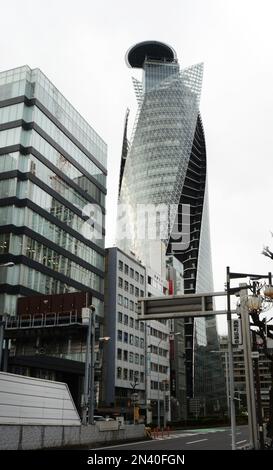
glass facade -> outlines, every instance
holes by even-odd
[[[62,151],[63,147],[60,149],[53,146],[35,130],[29,131],[22,130],[21,126],[15,128],[1,131],[0,136],[0,143],[1,147],[7,147],[12,145],[21,144],[25,146],[32,146],[43,155],[47,154],[47,149],[50,155],[49,159],[54,161],[55,165],[61,158],[63,153],[70,153]],[[79,149],[78,153],[75,145],[71,145],[71,155],[75,161],[79,163],[81,167],[85,168],[88,173],[100,183],[105,184],[106,179],[105,176],[88,157],[83,154]],[[64,156],[63,165],[63,169],[65,166],[65,157]],[[57,133],[57,138],[60,137]],[[67,147],[69,146],[68,142],[66,146]]]
[[[138,211],[139,203],[147,208],[149,204],[159,205],[164,204],[168,209],[156,224],[161,223],[160,241],[164,243],[166,255],[175,257],[182,266],[184,284],[183,288],[184,294],[213,291],[213,287],[206,179],[206,151],[203,127],[199,111],[203,67],[201,63],[181,71],[174,52],[172,61],[164,56],[164,52],[169,53],[168,47],[160,43],[163,48],[161,58],[155,41],[135,45],[128,54],[130,65],[143,68],[143,79],[142,84],[134,79],[134,86],[139,106],[128,152],[122,156],[121,171],[119,222],[123,221],[124,206],[126,210],[126,222],[123,234],[119,229],[118,244],[127,252],[131,249],[146,266],[154,267],[161,256],[162,245],[152,240],[147,229],[144,238],[139,237],[139,227],[146,224],[146,214]],[[185,342],[186,392],[188,401],[198,399],[200,404],[206,402],[213,378],[213,369],[219,359],[212,356],[207,362],[207,350],[219,348],[215,317],[209,320],[189,318],[185,320]],[[179,233],[182,245],[179,250],[173,249]],[[183,221],[186,211],[185,207],[190,209],[190,217]],[[207,364],[211,365],[209,375],[205,371]]]
[[[67,231],[54,224],[29,208],[20,208],[13,206],[7,206],[0,209],[0,226],[12,224],[17,227],[23,227],[25,226],[47,239],[51,240],[51,242],[91,264],[101,270],[104,270],[104,256],[89,246],[85,243],[77,239],[76,231],[74,232],[74,236],[70,235]]]
[[[139,238],[139,226],[141,222],[138,216],[138,205],[153,204],[157,205],[164,204],[169,207],[169,212],[161,220],[161,231],[166,234],[163,240],[167,246],[175,219],[190,156],[192,147],[199,107],[203,66],[199,64],[188,69],[180,71],[178,64],[164,64],[156,62],[145,61],[143,65],[144,81],[143,93],[141,97],[130,149],[124,168],[120,193],[120,207],[122,213],[124,204],[126,208],[126,237],[122,237],[121,233],[119,244],[127,252],[130,248],[148,266],[153,267],[152,251],[151,246],[155,241],[147,238]]]
[[[70,202],[76,206],[81,208],[88,204],[88,200],[73,188],[32,154],[28,155],[23,155],[18,152],[14,152],[5,155],[1,155],[0,166],[0,172],[7,172],[13,170],[19,170],[22,172],[30,172],[39,178],[43,180],[45,184],[54,189],[58,188],[58,191],[61,195],[64,194]],[[105,195],[90,181],[86,177],[76,170],[74,174],[69,169],[70,166],[68,161],[58,162],[56,159],[55,163],[58,170],[62,170],[65,169],[65,174],[72,177],[71,178],[80,188],[94,199],[94,202],[100,204],[103,208],[105,205]]]
[[[103,293],[103,279],[89,269],[87,269],[72,261],[63,255],[43,244],[27,236],[10,234],[1,234],[1,236],[5,236],[6,246],[7,252],[16,255],[23,255],[57,272],[59,272],[72,279],[85,285],[88,285],[99,292]]]
[[[102,139],[48,79],[39,69],[31,69],[27,66],[17,68],[0,73],[0,100],[5,100],[21,96],[25,96],[30,99],[37,98],[42,104],[71,134],[77,138],[88,151],[105,167],[107,162],[107,145]]]
[[[9,261],[15,264],[9,268],[0,267],[1,284],[0,297],[1,312],[15,314],[17,296],[39,293],[48,294],[92,290],[94,302],[102,310],[104,271],[104,240],[107,146],[101,138],[81,116],[39,69],[32,70],[25,66],[0,73],[0,197],[1,201],[0,214],[0,257],[0,265]],[[96,222],[101,236],[91,237],[94,215],[89,216],[88,207],[96,205],[101,216]]]

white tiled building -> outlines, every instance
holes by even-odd
[[[165,421],[170,420],[169,411],[169,328],[167,322],[150,321],[145,323],[138,321],[137,304],[138,298],[150,295],[163,295],[166,291],[166,281],[162,282],[156,274],[146,268],[132,256],[127,255],[116,247],[107,249],[106,261],[105,310],[105,335],[112,337],[105,349],[103,396],[104,405],[114,407],[116,411],[125,414],[127,419],[132,419],[132,394],[136,393],[138,407],[141,416],[149,422],[153,419],[157,421],[158,403],[158,397],[160,401],[160,409],[163,424],[163,400],[165,404]]]

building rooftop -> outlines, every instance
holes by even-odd
[[[177,62],[177,57],[176,53],[173,48],[166,44],[158,41],[153,41],[151,40],[138,43],[129,49],[126,54],[126,63],[128,67],[137,68],[142,68],[144,61],[148,59],[158,61]]]

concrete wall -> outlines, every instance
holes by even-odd
[[[54,425],[71,426],[76,425],[80,426],[81,422],[77,411],[69,390],[67,384],[63,383],[18,375],[2,372],[0,372],[0,424],[31,425]]]
[[[0,450],[27,450],[72,447],[72,446],[91,445],[97,443],[103,443],[107,442],[131,439],[144,439],[144,425],[125,425],[123,429],[106,431],[101,431],[97,425],[89,426],[40,426],[18,425],[0,425]]]

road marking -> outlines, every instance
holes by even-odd
[[[246,442],[246,440],[244,440],[236,442],[236,444],[240,444],[241,443]]]
[[[144,444],[146,443],[147,445],[154,441],[160,440],[171,439],[183,438],[192,436],[196,436],[199,434],[204,434],[204,432],[200,432],[200,429],[196,430],[188,430],[191,432],[187,432],[183,433],[183,431],[179,434],[174,434],[170,433],[170,436],[167,436],[155,438],[151,440],[143,440],[135,442],[128,443],[116,445],[93,448],[88,449],[90,450],[94,450],[109,449],[117,447],[129,446],[130,445],[135,445],[139,443]],[[219,432],[228,431],[229,429],[218,428],[215,429],[210,429],[209,433],[210,432]],[[187,444],[191,444],[196,442],[200,442],[208,440],[209,439],[202,439],[200,440],[194,441],[186,443]],[[245,441],[240,441],[236,444],[239,444],[247,441],[243,440]]]
[[[187,444],[191,444],[200,442],[209,440],[207,439],[203,439],[194,441],[190,442],[185,443]]]
[[[132,442],[124,444],[115,445],[111,446],[107,446],[94,448],[90,448],[89,450],[95,450],[108,449],[116,447],[121,447],[125,446],[134,445],[140,443],[145,444],[145,443],[149,444],[153,441],[149,440],[144,440],[142,441]]]
[[[170,434],[170,436],[166,436],[165,434],[162,438],[162,435],[157,437],[153,437],[153,440],[161,440],[172,439],[183,438],[195,436],[198,434],[196,433],[187,433],[183,434]]]

